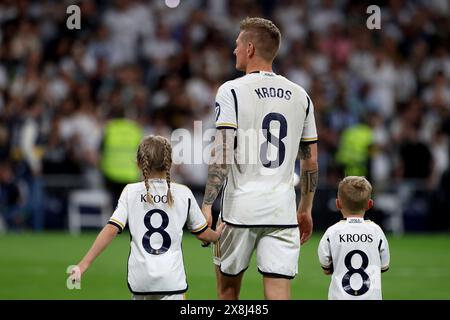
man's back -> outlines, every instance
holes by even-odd
[[[323,269],[331,271],[332,275],[328,298],[331,300],[353,299],[360,300],[382,299],[381,282],[381,272],[386,271],[389,267],[389,263],[390,257],[388,244],[385,235],[380,227],[371,221],[360,218],[347,218],[330,227],[323,236],[319,245],[318,251],[319,259]]]
[[[317,136],[312,103],[304,89],[283,77],[270,72],[254,72],[226,83],[218,90],[216,108],[217,119],[216,128],[237,128],[234,160],[224,190],[222,214],[223,220],[231,224],[251,226],[255,225],[288,226],[297,225],[294,183],[294,167],[300,140],[308,142],[317,140]]]

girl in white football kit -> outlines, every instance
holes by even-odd
[[[364,220],[364,213],[373,206],[373,202],[370,198],[372,189],[370,183],[363,177],[350,176],[345,178],[340,182],[338,190],[337,208],[341,211],[345,219],[328,228],[321,240],[318,249],[318,254],[321,265],[325,273],[332,276],[328,297],[331,300],[382,300],[381,279],[381,273],[389,269],[390,256],[388,243],[383,231],[378,225],[368,220]]]
[[[160,136],[148,136],[141,142],[137,154],[138,167],[142,170],[144,181],[126,185],[120,197],[117,207],[108,223],[103,229],[86,255],[71,273],[72,281],[80,281],[82,275],[96,258],[109,244],[113,240],[117,233],[121,233],[128,222],[131,238],[127,280],[129,289],[133,294],[133,300],[164,300],[185,299],[183,294],[188,289],[183,261],[181,245],[184,225],[200,240],[204,242],[216,242],[219,238],[222,231],[223,225],[218,226],[215,231],[209,228],[205,219],[189,187],[170,182],[171,155],[172,151],[169,141],[165,138]]]

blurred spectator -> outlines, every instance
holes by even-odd
[[[154,19],[150,8],[136,1],[126,0],[114,0],[114,6],[105,12],[103,17],[105,25],[109,31],[110,64],[113,66],[134,62],[137,57],[139,39],[153,38],[154,27],[153,23]]]
[[[369,148],[373,142],[373,133],[371,128],[367,124],[361,123],[345,129],[342,133],[338,149],[336,155],[336,160],[343,168],[344,176],[354,175],[359,176],[368,176],[369,172]]]
[[[435,73],[433,80],[430,85],[424,89],[423,95],[423,99],[426,104],[430,106],[441,107],[445,108],[450,109],[450,80],[449,82],[450,77],[446,78],[443,71],[441,69]]]
[[[420,180],[430,186],[433,167],[433,160],[430,148],[419,140],[419,133],[415,125],[411,124],[404,127],[399,147],[399,165],[397,169],[398,170],[397,174],[403,179],[410,180]]]
[[[0,220],[4,220],[7,228],[11,230],[17,230],[23,228],[25,225],[25,219],[23,215],[24,212],[22,195],[17,184],[14,180],[14,175],[10,163],[2,160],[0,163]]]
[[[371,177],[371,181],[381,189],[387,187],[392,174],[393,168],[392,169],[393,164],[390,155],[393,149],[392,143],[389,139],[389,132],[386,127],[382,116],[376,112],[368,113],[369,125],[372,128],[373,140],[370,146],[370,172],[369,177]]]
[[[331,109],[328,115],[328,126],[337,133],[341,133],[345,128],[351,127],[357,123],[358,119],[357,114],[351,112],[348,108],[345,98],[345,94],[344,90],[339,90],[338,96],[337,96],[335,105]]]
[[[137,166],[136,159],[136,153],[140,142],[143,137],[141,127],[134,121],[125,117],[123,109],[119,108],[111,110],[110,119],[105,125],[101,150],[101,170],[104,176],[107,187],[111,193],[112,197],[113,208],[115,208],[118,200],[126,184],[139,181],[140,177],[140,172]]]
[[[386,55],[383,49],[377,49],[376,54],[375,52],[373,63],[368,67],[366,79],[371,86],[371,90],[369,98],[376,107],[378,112],[382,114],[384,118],[389,119],[393,117],[395,110],[395,97],[394,92],[395,88],[396,74],[391,60]]]
[[[432,179],[432,184],[433,190],[437,188],[445,172],[449,167],[450,156],[449,139],[440,127],[435,133],[431,140],[431,152],[434,163],[434,167]]]
[[[43,169],[43,173],[47,175],[59,174],[62,175],[78,175],[82,172],[76,154],[75,144],[73,139],[63,140],[60,132],[61,118],[57,114],[52,120],[50,132],[47,142],[45,153],[42,160]]]
[[[44,189],[42,177],[42,159],[44,152],[42,142],[42,134],[39,121],[42,113],[42,106],[40,101],[36,100],[32,100],[26,105],[23,125],[20,130],[20,150],[24,160],[23,177],[27,184],[27,200],[26,207],[31,216],[32,226],[35,231],[43,231],[45,220],[43,203],[44,199]]]

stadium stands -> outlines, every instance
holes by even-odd
[[[384,1],[381,7],[381,29],[368,30],[366,26],[368,2],[343,0],[301,1],[196,0],[182,1],[179,7],[170,9],[161,1],[118,0],[112,1],[99,0],[69,1],[81,7],[81,30],[69,30],[66,25],[68,1],[49,1],[7,0],[0,3],[0,213],[7,228],[68,228],[68,200],[70,191],[78,188],[95,189],[103,186],[99,167],[102,143],[102,128],[115,111],[121,110],[142,127],[145,134],[156,133],[169,137],[173,129],[184,128],[191,131],[193,120],[201,120],[207,129],[214,121],[214,96],[220,83],[240,75],[234,68],[233,48],[239,21],[246,16],[265,16],[272,19],[280,26],[284,39],[274,70],[304,87],[314,102],[318,126],[320,179],[316,202],[321,203],[314,212],[318,229],[329,225],[331,207],[327,205],[335,193],[334,187],[347,168],[357,167],[371,180],[382,203],[373,218],[392,231],[449,230],[450,201],[448,196],[450,115],[450,60],[448,36],[450,32],[450,3],[444,0]],[[366,126],[372,141],[362,152],[362,161],[338,154],[349,154],[348,148],[359,143],[344,143],[344,133],[357,124]],[[180,165],[173,168],[173,179],[202,192],[201,177],[205,177],[206,165]],[[60,188],[54,185],[54,177],[70,175],[78,178],[63,181]]]

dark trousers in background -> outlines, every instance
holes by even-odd
[[[109,179],[105,176],[104,175],[105,185],[111,196],[111,207],[115,210],[118,204],[118,201],[123,190],[127,184],[128,183],[117,182]]]

